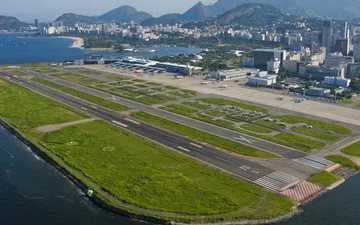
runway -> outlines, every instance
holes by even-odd
[[[249,135],[243,134],[227,129],[216,126],[203,122],[189,118],[146,105],[116,96],[91,88],[54,77],[47,75],[43,74],[39,75],[29,70],[23,70],[34,76],[37,76],[42,78],[62,85],[71,88],[105,99],[116,102],[123,105],[127,106],[133,109],[145,112],[185,125],[222,137],[229,139],[233,141],[259,149],[291,160],[296,159],[302,158],[307,156],[307,154],[288,147],[284,146],[271,142],[255,137]]]
[[[301,181],[299,179],[291,175],[277,171],[234,155],[194,141],[174,134],[141,122],[133,120],[110,110],[90,103],[69,95],[41,85],[27,80],[23,78],[14,76],[5,72],[0,72],[0,76],[4,77],[9,81],[36,92],[84,112],[89,115],[97,117],[113,125],[153,141],[167,147],[184,155],[192,158],[257,185],[279,193]],[[280,173],[281,175],[273,176]]]

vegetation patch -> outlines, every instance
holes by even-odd
[[[334,124],[321,121],[317,120],[315,120],[303,117],[300,117],[292,115],[285,115],[281,116],[276,116],[272,117],[275,119],[279,119],[283,122],[290,124],[295,124],[304,123],[315,128],[324,129],[322,130],[331,131],[340,134],[347,135],[351,135],[352,131],[351,130],[341,126]]]
[[[357,142],[341,150],[344,153],[351,156],[360,156],[360,141]]]
[[[119,199],[144,208],[165,212],[173,212],[193,216],[201,215],[208,216],[231,217],[247,219],[260,219],[269,218],[289,212],[292,204],[287,198],[278,196],[261,190],[253,186],[215,170],[191,161],[173,152],[127,133],[120,131],[101,122],[93,122],[89,124],[84,124],[46,135],[41,142],[44,146],[63,158],[69,164],[100,185]],[[74,146],[66,145],[69,139],[78,141],[80,145]],[[113,146],[117,151],[102,151],[109,146]]]
[[[310,129],[303,127],[295,127],[291,129],[296,133],[319,139],[326,141],[331,141],[333,142],[342,140],[340,136],[333,133],[333,134],[320,130],[314,129]]]
[[[359,170],[360,168],[357,164],[350,159],[339,155],[330,155],[326,156],[326,158],[327,159],[334,162],[342,165],[346,167]]]
[[[199,101],[218,106],[231,106],[238,107],[244,110],[260,112],[259,113],[267,114],[268,112],[268,110],[257,106],[246,104],[229,100],[217,98],[202,98],[204,99],[199,99]]]
[[[325,147],[325,143],[316,141],[301,137],[288,133],[285,133],[281,134],[275,135],[276,138],[286,142],[288,143],[288,145],[296,149],[301,150],[305,152],[309,152],[314,149],[320,149],[324,147]]]
[[[211,106],[197,102],[182,102],[183,105],[189,106],[196,109],[203,110],[208,110],[212,108]]]
[[[322,172],[318,174],[313,176],[306,180],[312,183],[319,184],[325,186],[329,186],[335,183],[340,180],[340,178],[333,174],[328,172]]]
[[[31,80],[33,80],[38,83],[42,84],[55,89],[69,94],[85,100],[112,110],[117,111],[124,111],[130,109],[127,107],[111,101],[100,98],[96,96],[92,95],[61,85],[41,78],[34,78]]]
[[[244,124],[240,126],[242,128],[253,132],[267,134],[272,133],[272,130],[259,126],[251,124]]]
[[[33,132],[38,133],[34,130],[38,127],[51,124],[58,124],[81,120],[85,118],[85,117],[60,104],[40,95],[34,93],[26,89],[19,86],[4,82],[0,84],[0,116],[4,118],[13,126],[20,131],[27,135]]]
[[[14,75],[19,76],[28,76],[28,74],[20,70],[16,69],[11,69],[13,70],[9,70],[8,72]]]
[[[258,119],[255,123],[263,126],[277,130],[282,130],[286,129],[287,126],[285,124],[277,122],[268,121],[261,119],[259,121]]]

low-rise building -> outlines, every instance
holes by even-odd
[[[242,78],[246,78],[248,76],[255,75],[257,71],[256,69],[246,68],[239,68],[241,69],[226,70],[216,71],[212,72],[206,77],[207,79],[224,81],[233,80],[237,80]]]
[[[313,87],[310,87],[310,88],[305,91],[307,92],[305,92],[307,96],[311,96],[316,97],[326,98],[330,97],[331,93],[331,90],[329,89]]]
[[[270,85],[276,84],[277,78],[279,76],[275,75],[270,75],[266,72],[268,71],[261,71],[263,72],[258,71],[255,76],[249,76],[248,78],[247,85],[251,86],[260,87],[260,86],[265,87],[272,86]]]
[[[347,79],[343,77],[338,77],[326,76],[324,79],[323,84],[336,86],[341,87],[349,87],[351,82],[351,79]]]

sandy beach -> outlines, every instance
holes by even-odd
[[[79,37],[62,36],[61,36],[58,38],[65,38],[73,40],[74,42],[71,47],[72,48],[84,48],[85,42],[83,38]]]

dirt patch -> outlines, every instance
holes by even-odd
[[[0,85],[3,84],[7,84],[7,82],[1,79],[0,80]]]
[[[97,119],[91,118],[93,119],[87,119],[71,122],[64,123],[60,124],[55,124],[47,125],[36,128],[36,130],[42,133],[48,133],[57,131],[65,128],[71,126],[73,126],[89,122],[96,120]]]

